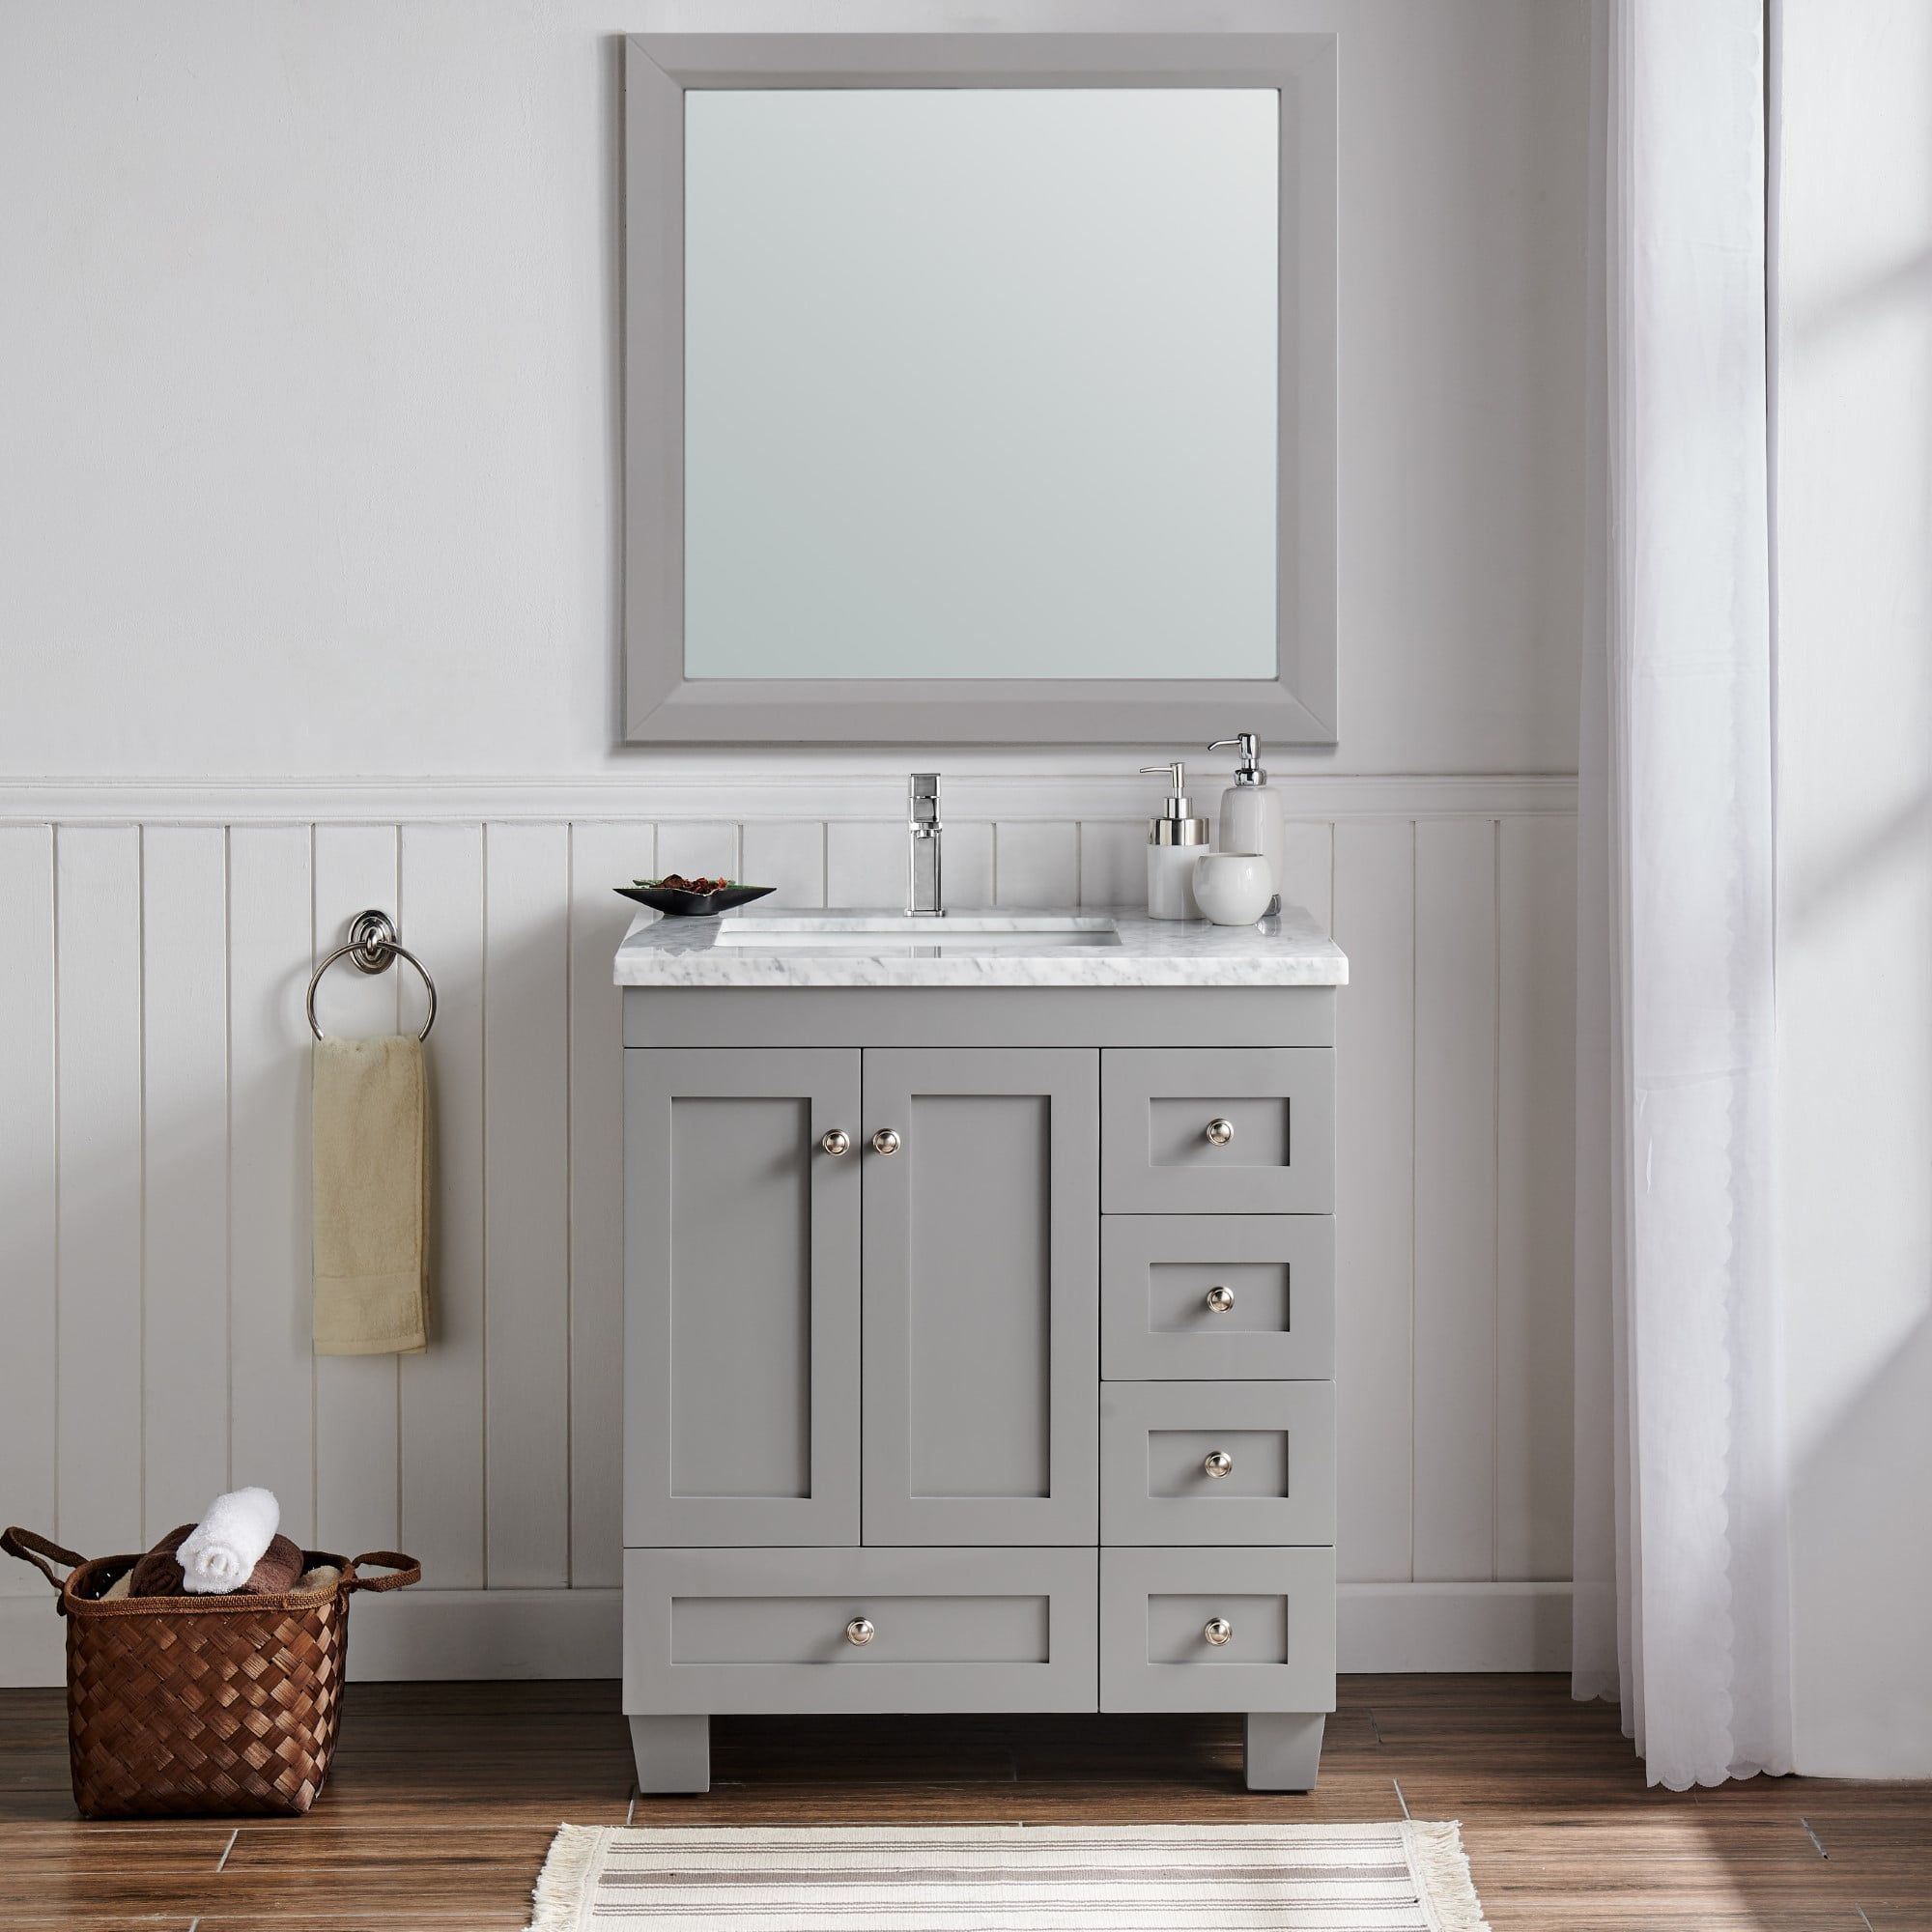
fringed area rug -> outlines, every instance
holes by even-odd
[[[680,1829],[561,1828],[537,1883],[531,1932],[576,1932],[591,1927],[679,1926],[702,1932],[1487,1932],[1455,1823],[1127,1827],[966,1826],[943,1828]]]

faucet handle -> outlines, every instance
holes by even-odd
[[[917,773],[908,775],[908,801],[910,817],[914,823],[936,823],[938,816],[938,790],[940,775],[936,772]]]

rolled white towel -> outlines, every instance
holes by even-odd
[[[197,1594],[228,1593],[243,1587],[279,1529],[279,1504],[271,1492],[255,1486],[219,1495],[179,1548],[177,1557],[182,1566],[185,1590]]]

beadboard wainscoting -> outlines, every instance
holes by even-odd
[[[895,903],[903,888],[902,779],[0,785],[0,1261],[8,1328],[0,1358],[0,1513],[92,1555],[142,1547],[237,1481],[272,1486],[291,1535],[327,1549],[407,1548],[423,1560],[427,1584],[357,1616],[358,1676],[609,1675],[617,1669],[621,1285],[620,1019],[611,955],[633,912],[611,884],[676,868],[776,884],[779,904]],[[1340,1007],[1338,1355],[1344,1670],[1560,1666],[1568,1648],[1574,780],[1291,777],[1288,894],[1331,926],[1352,960]],[[317,1359],[309,1352],[306,980],[362,906],[386,908],[436,978],[436,1336],[421,1358]],[[947,783],[945,878],[952,903],[1113,905],[1141,896],[1147,781],[968,778]],[[0,1577],[0,1682],[58,1681],[62,1633],[42,1580],[11,1564]],[[419,1024],[421,992],[407,969],[369,979],[338,967],[319,997],[324,1027],[348,1034]]]

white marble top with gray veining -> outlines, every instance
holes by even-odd
[[[888,911],[798,911],[753,907],[713,917],[666,919],[645,911],[634,921],[615,955],[614,980],[620,985],[661,987],[1203,987],[1337,986],[1348,982],[1348,958],[1299,907],[1247,927],[1153,920],[1139,910],[1051,913],[960,910],[908,932],[900,916]],[[838,930],[856,921],[871,921],[872,930]],[[1060,931],[1038,929],[1050,919]]]

